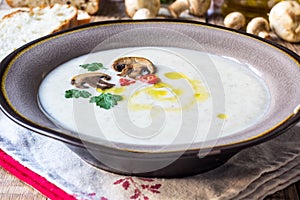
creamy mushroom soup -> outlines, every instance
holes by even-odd
[[[51,120],[60,126],[85,136],[111,141],[131,144],[154,145],[182,144],[198,142],[225,137],[234,134],[238,131],[245,129],[258,122],[268,109],[270,100],[267,88],[262,80],[251,70],[251,66],[240,63],[233,59],[209,54],[197,51],[177,48],[144,47],[142,48],[126,48],[103,51],[82,56],[71,60],[58,67],[46,76],[40,87],[39,94],[39,101],[41,108]]]

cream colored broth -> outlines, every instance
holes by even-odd
[[[181,144],[205,141],[211,139],[216,139],[231,135],[254,124],[261,118],[268,108],[269,102],[268,92],[263,82],[245,65],[231,59],[192,50],[173,48],[147,47],[149,48],[127,48],[104,51],[82,56],[71,60],[63,64],[51,72],[42,82],[39,93],[39,101],[42,109],[49,118],[61,126],[84,135],[116,142],[132,144],[155,145]],[[69,83],[73,76],[88,72],[78,66],[86,63],[99,62],[109,69],[100,71],[113,76],[110,82],[118,83],[119,77],[115,71],[110,67],[114,60],[126,56],[142,56],[152,61],[157,69],[156,73],[162,82],[154,85],[138,82],[132,85],[122,87],[118,84],[107,92],[120,95],[124,98],[116,106],[109,110],[102,109],[92,104],[86,99],[65,99],[65,91],[74,87]],[[101,94],[93,88],[88,88],[94,96]],[[219,132],[212,134],[211,127]]]

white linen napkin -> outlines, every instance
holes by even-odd
[[[262,199],[268,195],[282,189],[295,182],[300,180],[300,124],[276,138],[262,144],[243,150],[232,158],[226,163],[220,167],[205,173],[190,177],[175,179],[146,179],[135,177],[117,175],[93,167],[83,161],[62,143],[45,137],[29,131],[17,125],[7,118],[4,114],[0,113],[0,148],[10,155],[22,164],[45,178],[70,194],[72,194],[79,199],[91,200],[98,199],[146,199],[153,200],[157,199],[161,200],[166,199],[201,199],[217,200],[238,199]]]

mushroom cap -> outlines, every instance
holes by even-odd
[[[189,12],[194,15],[197,16],[204,16],[210,7],[211,3],[211,0],[189,0]]]
[[[270,26],[271,28],[280,38],[289,42],[300,42],[300,5],[298,2],[294,1],[283,1],[278,3],[271,9],[269,17]]]
[[[145,19],[153,18],[156,16],[152,14],[149,9],[145,8],[142,8],[140,9],[136,12],[132,18],[132,19],[136,20],[140,20]]]
[[[189,0],[176,0],[176,1],[172,3],[172,4],[168,6],[168,9],[172,17],[173,16],[175,18],[179,17],[182,12],[188,9],[189,9]]]
[[[235,11],[236,12],[232,12],[227,15],[226,16],[224,19],[224,23],[225,27],[226,27],[238,30],[243,28],[246,24],[246,19],[244,15],[242,13]]]
[[[137,11],[142,8],[146,8],[150,11],[151,15],[151,16],[155,16],[158,14],[160,7],[160,0],[125,0],[125,10],[127,15],[132,18]]]
[[[264,38],[268,37],[269,35],[268,33],[270,30],[269,22],[264,18],[262,17],[254,17],[248,24],[246,30],[246,32],[252,34],[260,36]]]

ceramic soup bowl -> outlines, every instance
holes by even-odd
[[[114,21],[93,23],[44,37],[27,44],[13,52],[2,61],[0,70],[1,80],[1,91],[0,96],[1,110],[11,119],[25,128],[49,138],[63,142],[84,160],[101,169],[120,174],[153,177],[180,177],[205,172],[221,165],[241,150],[269,140],[282,133],[299,121],[300,87],[300,59],[298,55],[285,48],[254,36],[220,27],[196,22],[168,20],[148,20],[146,21]],[[101,76],[104,85],[113,84],[113,88],[107,90],[98,84],[95,89],[85,76],[92,76],[88,73],[100,73],[111,76],[104,80],[105,76]],[[114,106],[110,108],[103,108],[103,103],[95,104],[100,95],[109,95],[117,99]],[[154,82],[144,82],[142,78],[150,74],[158,79]],[[99,71],[88,71],[91,63],[101,63],[102,67],[94,69]],[[72,98],[74,94],[66,98],[67,91],[77,91],[82,98]],[[133,82],[129,85],[122,84],[120,79]],[[83,99],[83,91],[90,93]],[[121,57],[120,63],[113,65]],[[141,70],[134,76],[135,70]]]

